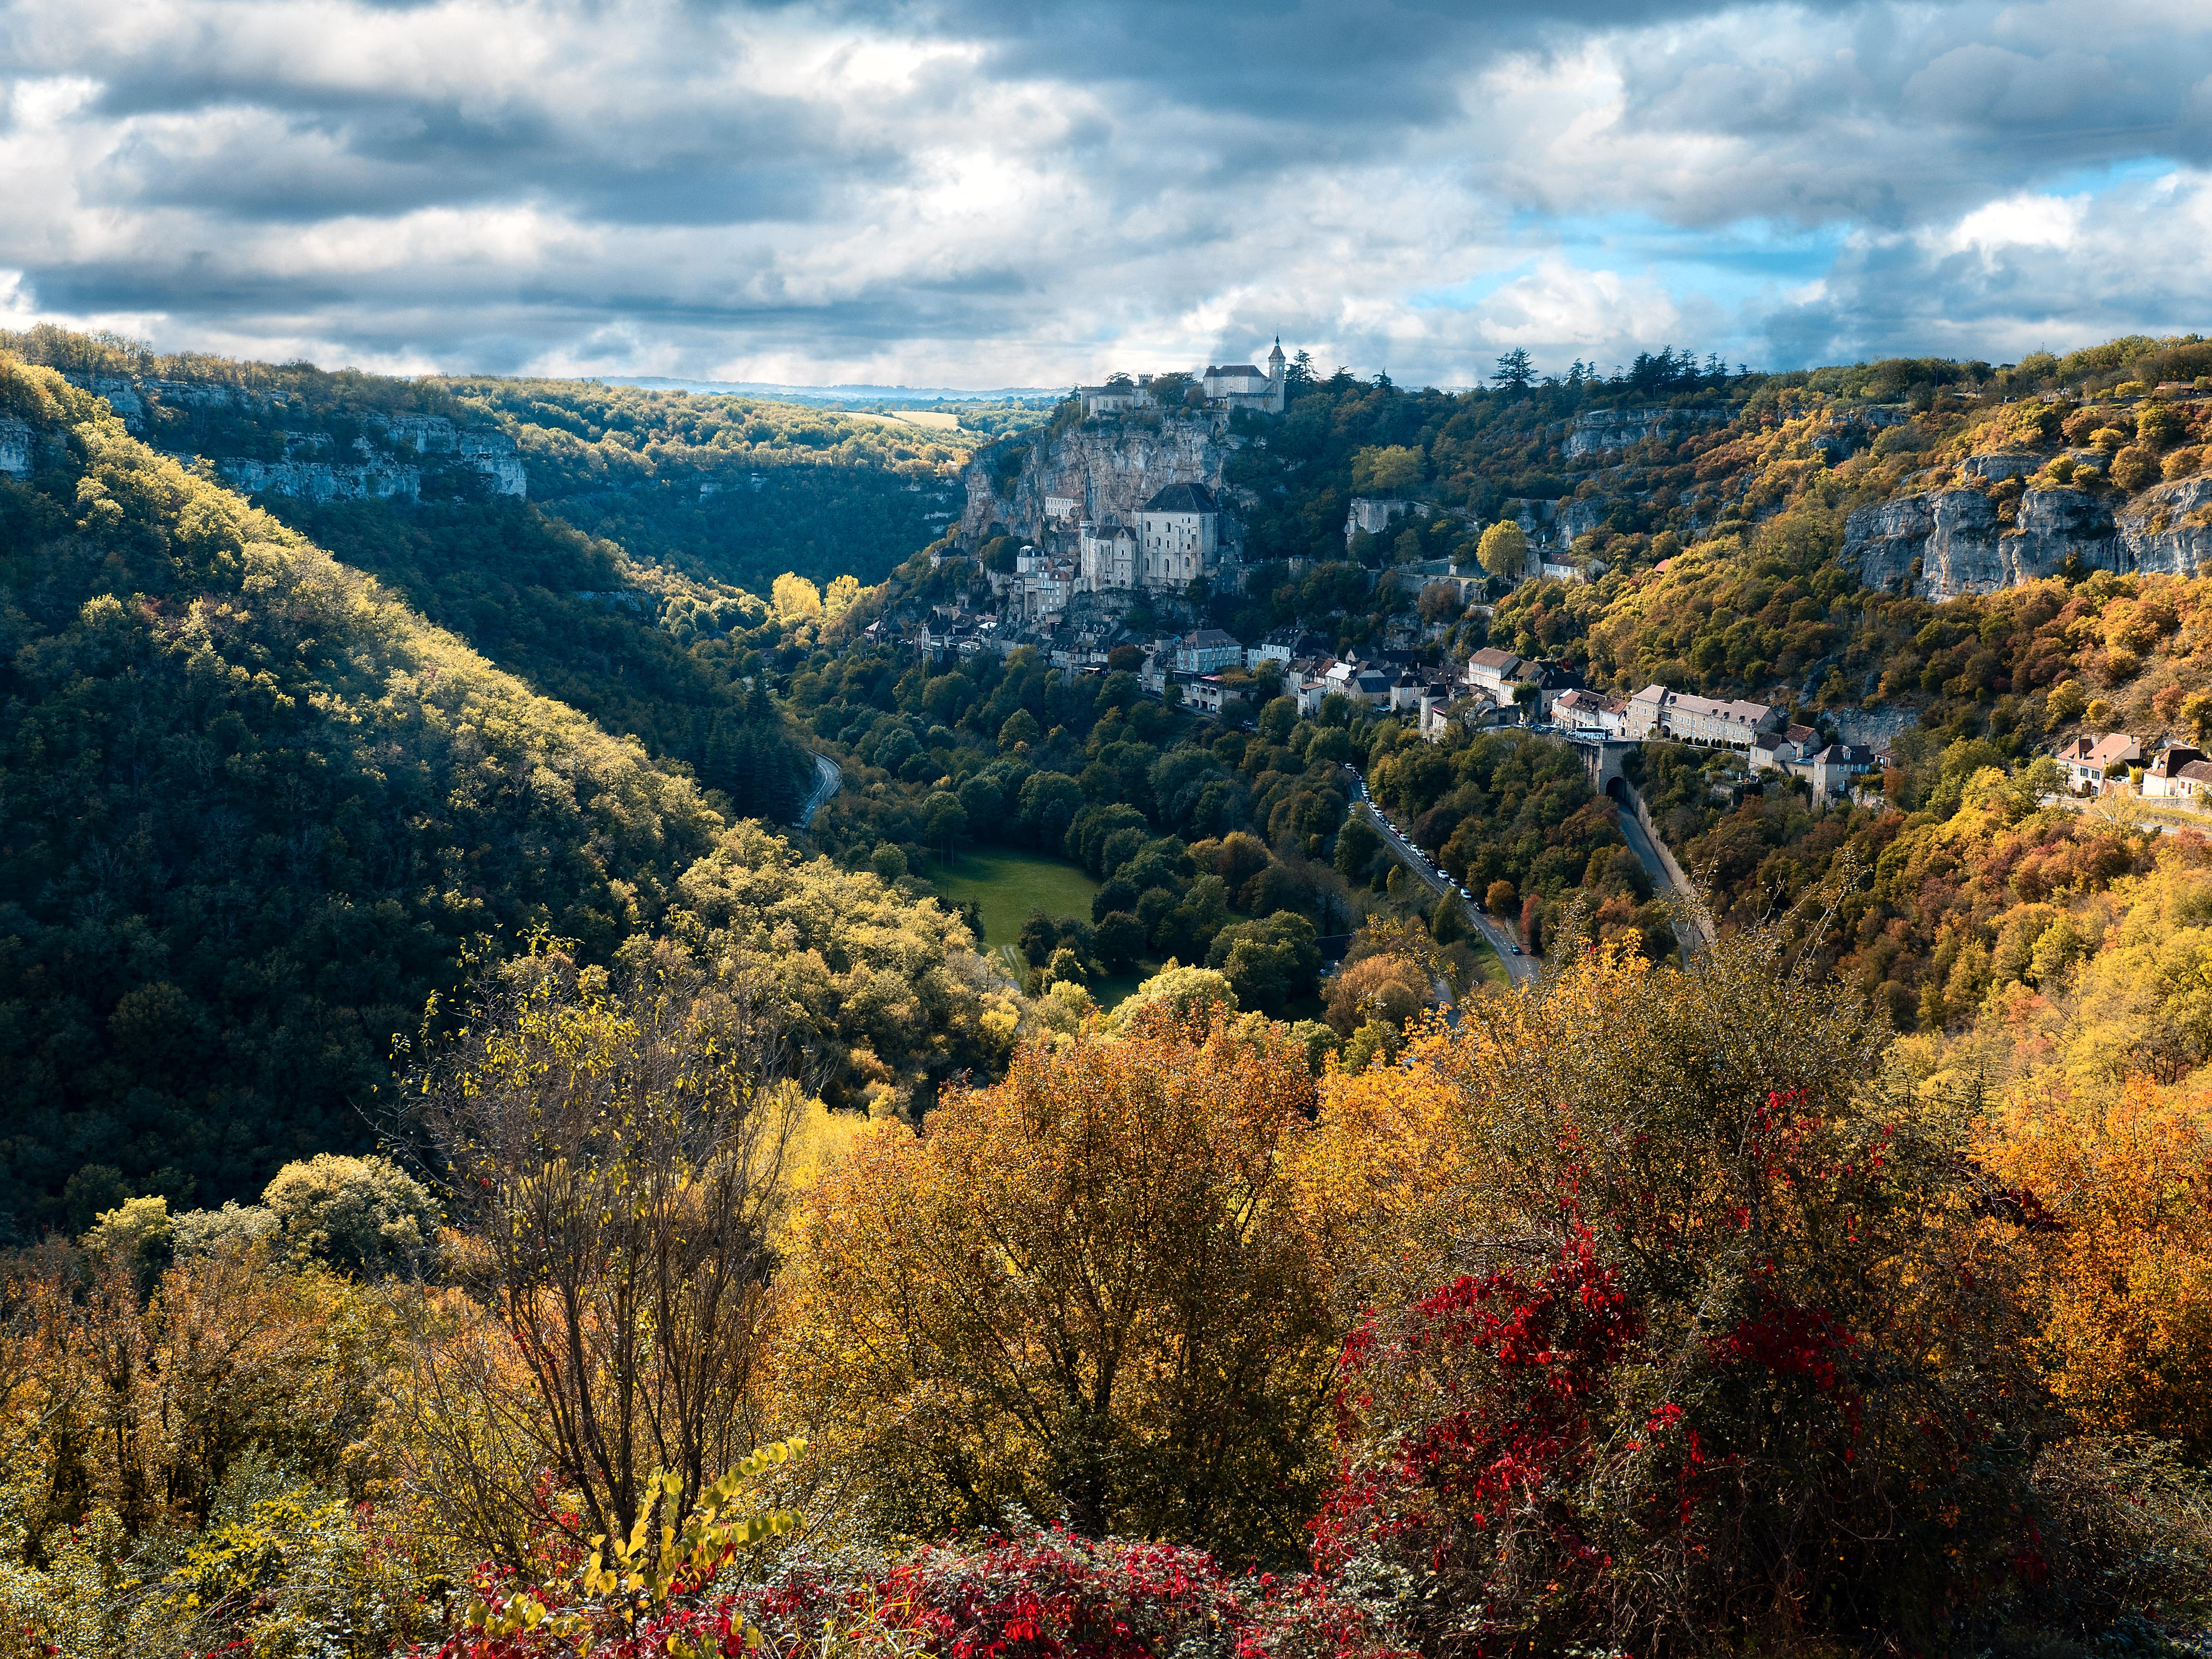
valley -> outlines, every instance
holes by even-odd
[[[11,1451],[7,1619],[54,1652],[262,1650],[491,1658],[858,1648],[956,1639],[1043,1656],[1024,1595],[1115,1608],[1141,1635],[1095,1659],[1203,1642],[1346,1659],[1468,1653],[1437,1609],[1482,1608],[1484,1651],[1718,1650],[2040,1651],[2063,1631],[2190,1650],[2205,1626],[2211,1113],[2212,817],[2209,343],[2147,337],[2004,367],[1929,358],[1759,375],[1663,350],[1623,369],[1444,392],[1281,360],[1136,376],[937,419],[586,382],[369,375],[191,357],[36,330],[0,339],[0,1068]],[[587,1407],[654,1451],[613,1453],[580,1427]]]

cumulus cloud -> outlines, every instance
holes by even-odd
[[[1466,384],[1514,345],[1553,367],[1672,343],[1776,366],[1863,352],[1952,349],[1995,358],[2130,328],[2185,327],[2212,155],[2212,16],[2192,0],[1970,0],[1935,9],[1882,0],[1743,6],[1696,1],[1223,0],[1197,15],[1179,0],[143,0],[131,7],[0,0],[0,275],[8,313],[122,329],[161,343],[384,367],[988,385],[1060,383],[1099,371],[1256,355],[1276,332],[1325,365]]]

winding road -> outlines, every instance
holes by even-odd
[[[1461,896],[1460,889],[1431,863],[1370,799],[1363,777],[1347,766],[1352,775],[1355,807],[1377,832],[1397,860],[1433,891],[1460,902],[1465,918],[1492,947],[1505,969],[1510,983],[1517,986],[1534,979],[1540,971],[1540,963],[1518,951],[1518,940],[1471,901]]]
[[[817,753],[812,756],[817,784],[802,808],[795,822],[800,830],[809,829],[817,813],[838,791],[842,785],[842,769],[827,757]]]

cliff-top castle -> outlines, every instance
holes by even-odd
[[[1187,377],[1115,374],[1099,385],[1077,386],[1083,422],[1030,448],[1018,476],[1004,485],[981,465],[971,467],[963,535],[972,547],[995,530],[1008,530],[1025,540],[1018,576],[1024,614],[1050,614],[1074,593],[1124,592],[1181,594],[1197,579],[1241,586],[1241,534],[1224,486],[1223,465],[1241,441],[1230,434],[1227,416],[1236,411],[1279,416],[1285,408],[1288,365],[1278,340],[1263,370],[1249,364],[1213,365]]]

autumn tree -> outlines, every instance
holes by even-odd
[[[455,1208],[475,1244],[459,1264],[465,1281],[504,1329],[537,1410],[511,1418],[517,1432],[535,1437],[539,1465],[580,1494],[579,1534],[625,1534],[657,1498],[648,1481],[659,1470],[676,1475],[678,1514],[757,1443],[754,1389],[763,1344],[773,1229],[792,1115],[781,1023],[760,987],[708,973],[673,947],[632,950],[617,973],[585,968],[544,943],[479,981],[460,1031],[424,1047],[407,1085]],[[483,1480],[528,1480],[538,1471],[485,1469],[463,1430],[442,1450]],[[527,1489],[506,1495],[514,1510],[534,1508]],[[422,1363],[439,1364],[446,1351],[427,1344]]]
[[[1329,1218],[1340,1307],[1371,1310],[1345,1352],[1340,1482],[1321,1524],[1319,1559],[1365,1575],[1407,1574],[1424,1651],[1704,1651],[1808,1638],[1922,1640],[1966,1587],[2039,1569],[2020,1566],[2038,1388],[2019,1352],[2012,1290],[2021,1256],[2017,1229],[1987,1227],[1960,1171],[1967,1149],[1962,1116],[1881,1083],[1887,1029],[1856,1000],[1786,966],[1773,933],[1728,939],[1679,974],[1601,951],[1571,963],[1545,994],[1486,998],[1412,1041],[1398,1065],[1333,1079],[1310,1152],[1310,1213]]]
[[[1364,495],[1390,497],[1419,486],[1425,471],[1425,459],[1421,450],[1416,447],[1391,445],[1359,449],[1351,459],[1353,489]]]
[[[1518,524],[1510,520],[1502,520],[1486,528],[1478,544],[1478,558],[1484,569],[1492,576],[1505,580],[1516,580],[1525,573],[1529,546],[1525,534]]]
[[[881,1533],[930,1535],[997,1523],[1012,1501],[1092,1537],[1116,1534],[1206,1542],[1246,1559],[1291,1554],[1316,1498],[1328,1365],[1339,1332],[1323,1304],[1318,1266],[1285,1200],[1281,1156],[1304,1133],[1313,1088],[1304,1050],[1279,1028],[1200,1001],[1187,1019],[1164,1002],[1142,1008],[1119,1036],[1080,1032],[1061,1047],[1024,1048],[1003,1084],[951,1097],[931,1116],[926,1138],[886,1125],[862,1139],[808,1197],[781,1314],[784,1409],[805,1429],[825,1479],[844,1485],[866,1523]]]
[[[775,578],[771,586],[771,605],[779,620],[794,623],[813,621],[823,617],[823,605],[821,592],[811,580],[787,572]]]
[[[2198,1462],[2212,1453],[2212,1088],[2162,1090],[2138,1073],[2101,1103],[2094,1092],[2083,1098],[2061,1085],[2022,1090],[1996,1114],[1985,1154],[2007,1186],[1996,1203],[2027,1225],[2035,1249],[2034,1304],[2043,1325],[2038,1354],[2057,1395],[2093,1431],[2172,1440]]]

